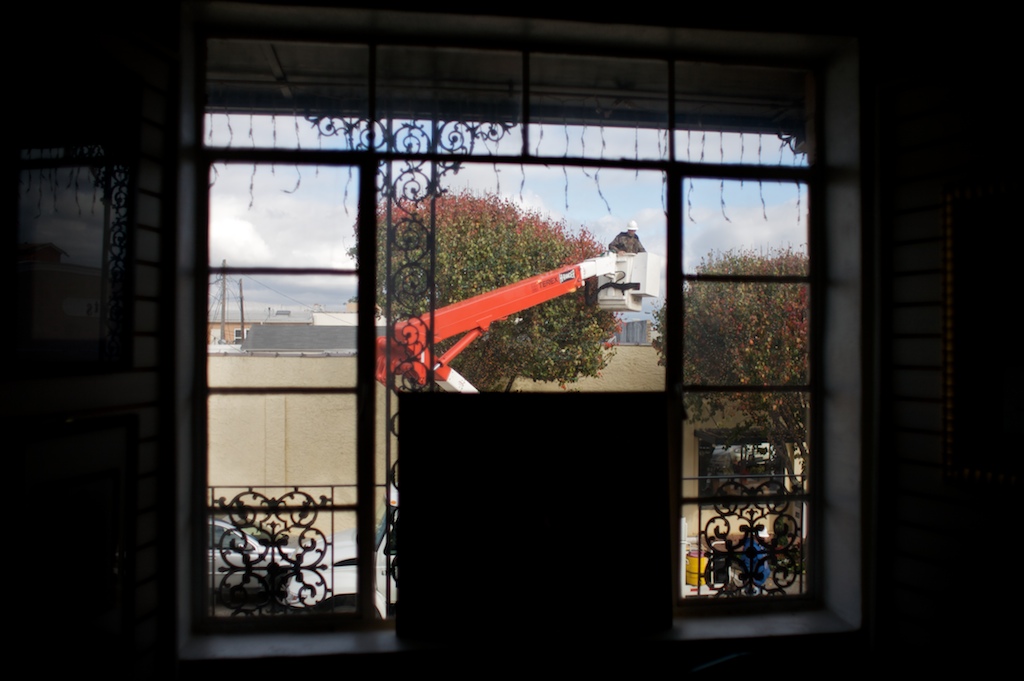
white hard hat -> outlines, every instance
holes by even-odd
[[[627,229],[630,230],[636,230],[638,226],[636,221],[634,220],[630,220],[627,225]]]

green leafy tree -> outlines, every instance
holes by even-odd
[[[730,385],[741,386],[741,390],[734,393],[690,391],[685,398],[689,417],[699,423],[729,422],[739,434],[761,433],[772,446],[782,466],[792,475],[796,458],[807,455],[808,395],[802,391],[744,392],[742,386],[772,387],[806,384],[808,375],[809,310],[806,284],[723,281],[688,281],[684,289],[684,381],[689,384],[715,386]],[[808,266],[807,254],[787,248],[762,253],[748,249],[709,253],[696,268],[697,275],[746,275],[770,277],[807,274]],[[655,311],[654,329],[665,332],[665,307]],[[653,343],[663,362],[665,340],[663,334]]]
[[[570,230],[564,221],[554,221],[524,209],[497,195],[478,195],[467,192],[442,194],[433,204],[436,251],[434,291],[438,308],[511,284],[528,277],[599,255],[605,249],[587,229]],[[509,391],[517,378],[558,382],[564,386],[583,377],[596,376],[606,365],[611,353],[603,344],[615,333],[617,321],[614,314],[585,303],[583,291],[564,295],[492,324],[487,333],[473,343],[453,361],[453,367],[481,391]],[[386,231],[385,206],[378,206],[378,260],[383,264]],[[377,277],[377,302],[384,309],[386,292],[383,266]],[[422,246],[402,251],[401,258],[414,259],[422,253]],[[435,355],[441,355],[456,339],[437,344]],[[404,215],[392,213],[392,221],[401,232]],[[420,314],[428,309],[426,296],[420,305]]]

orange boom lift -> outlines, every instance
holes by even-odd
[[[386,386],[391,375],[404,382],[395,389],[428,383],[428,352],[431,342],[437,343],[460,334],[465,334],[440,357],[435,359],[432,367],[435,383],[445,391],[469,393],[479,392],[451,366],[452,360],[474,341],[486,332],[493,322],[503,320],[516,313],[588,286],[588,299],[604,309],[615,311],[640,311],[643,298],[658,296],[661,259],[649,253],[627,254],[607,253],[574,265],[558,268],[435,310],[433,316],[427,314],[397,322],[389,335],[377,339],[376,378]]]

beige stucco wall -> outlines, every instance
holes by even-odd
[[[255,395],[220,395],[210,398],[208,418],[208,473],[210,486],[356,484],[355,439],[356,407],[354,395],[259,394]],[[228,354],[208,356],[209,385],[216,387],[275,388],[294,386],[315,387],[355,386],[355,357],[254,357]],[[564,387],[520,379],[513,388],[518,391],[575,392],[659,391],[664,389],[665,369],[658,365],[656,352],[649,346],[618,346],[601,377],[587,378]],[[385,415],[385,390],[378,389],[377,414]],[[385,419],[380,417],[377,432],[378,444],[384,445]],[[385,480],[384,460],[378,464],[377,480]],[[686,457],[695,467],[684,475],[695,475],[696,457]],[[687,425],[691,440],[693,426]]]
[[[210,485],[338,485],[355,484],[356,467],[355,452],[356,400],[354,395],[286,394],[216,395],[210,398],[208,413],[208,473]],[[355,387],[355,357],[255,357],[235,355],[210,355],[208,361],[208,381],[214,387],[273,388],[298,387]],[[378,412],[384,413],[384,392],[378,390]],[[377,434],[382,441],[384,431],[383,420]],[[382,463],[378,476],[383,479]]]

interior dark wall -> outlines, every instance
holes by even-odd
[[[160,286],[165,273],[174,276],[164,243],[172,237],[174,194],[174,125],[168,121],[176,94],[177,2],[156,1],[143,7],[135,3],[24,3],[8,11],[3,43],[9,71],[9,132],[2,143],[9,186],[5,205],[10,225],[18,225],[18,202],[24,200],[18,178],[20,150],[98,144],[128,166],[132,209],[128,218],[124,333],[121,338],[124,361],[101,367],[18,362],[7,334],[8,359],[0,388],[3,425],[13,438],[14,474],[8,478],[32,555],[17,568],[24,586],[14,590],[14,612],[21,613],[9,647],[36,671],[52,677],[98,668],[115,678],[154,678],[173,671],[174,580],[167,539],[172,533],[174,479],[168,461],[173,431],[168,427],[170,394],[160,388],[170,382],[169,335],[158,310],[172,310],[169,290]],[[19,291],[13,265],[17,230],[11,227],[1,252],[7,256],[8,291]]]
[[[998,332],[1001,307],[989,297],[1014,288],[1000,285],[1003,254],[1020,252],[1013,208],[970,226],[960,224],[958,237],[974,245],[954,251],[972,280],[957,285],[958,295],[968,287],[976,291],[953,312],[961,331],[952,354],[945,344],[946,197],[950,192],[975,191],[1002,184],[1010,188],[1008,206],[1020,195],[1020,137],[1014,133],[1014,93],[1010,83],[1015,37],[988,17],[955,20],[881,29],[868,54],[872,77],[867,84],[877,116],[872,152],[877,156],[880,369],[878,385],[879,429],[872,477],[877,489],[873,530],[875,587],[870,612],[875,641],[905,666],[913,659],[931,668],[994,669],[1011,648],[1014,627],[1006,624],[1006,613],[1020,612],[1021,594],[1001,567],[1008,524],[1020,496],[1020,482],[971,480],[952,475],[944,453],[949,434],[943,419],[951,386],[961,409],[955,424],[960,451],[969,458],[986,459],[992,449],[1017,449],[1017,440],[997,434],[998,382],[1011,376],[1017,362],[1006,357]],[[955,356],[956,372],[982,388],[948,384],[944,363]],[[973,338],[974,351],[968,351],[963,339]],[[1018,405],[1013,421],[1024,421]]]

